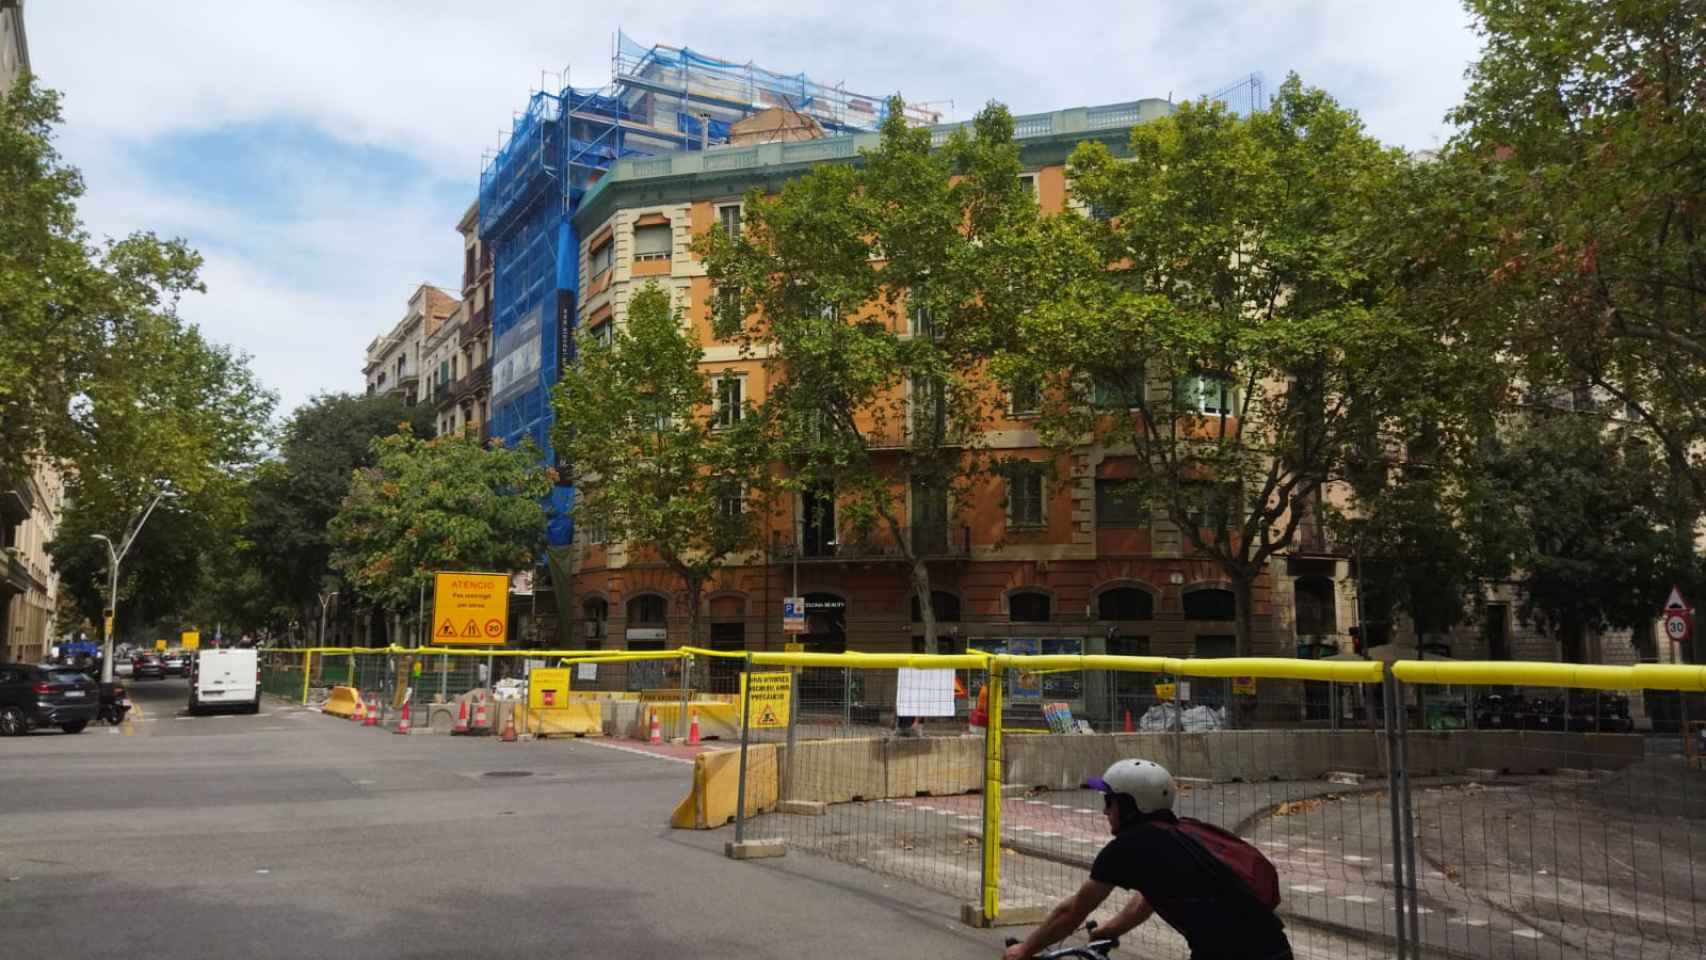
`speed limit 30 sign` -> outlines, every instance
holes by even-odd
[[[1692,636],[1692,611],[1677,587],[1673,586],[1666,603],[1663,618],[1663,625],[1667,639],[1675,643],[1686,643]]]

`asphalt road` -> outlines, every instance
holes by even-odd
[[[721,855],[731,830],[692,832],[667,829],[668,812],[684,793],[688,767],[679,761],[619,751],[586,739],[509,744],[435,736],[398,737],[269,700],[259,715],[184,717],[184,680],[126,682],[138,706],[123,729],[92,728],[75,737],[52,731],[0,741],[0,952],[7,956],[234,957],[407,957],[554,956],[691,957],[984,958],[996,955],[1003,933],[960,927],[956,901],[900,881],[796,852],[777,860],[734,862]]]

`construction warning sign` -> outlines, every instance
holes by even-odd
[[[507,630],[509,575],[493,573],[438,572],[435,576],[433,608],[433,644],[441,646],[500,646],[504,644]]]
[[[791,674],[785,671],[750,674],[750,726],[756,729],[786,727],[789,719]],[[742,674],[742,696],[747,695],[748,674]]]

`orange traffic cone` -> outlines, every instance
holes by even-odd
[[[452,732],[454,734],[467,734],[470,732],[467,700],[463,699],[460,704],[457,720]]]
[[[518,741],[515,724],[515,713],[521,706],[518,702],[508,711],[499,742],[511,743]]]
[[[411,731],[411,721],[410,704],[406,699],[402,706],[400,720],[394,732],[398,734],[409,734]]]
[[[650,715],[649,745],[661,745],[662,741],[658,714],[656,710],[651,710]]]
[[[700,744],[700,727],[696,708],[691,708],[690,715],[690,722],[687,745],[696,745]]]
[[[381,709],[378,697],[376,694],[368,705],[367,712],[363,724],[365,726],[380,726],[380,721]]]
[[[1130,733],[1134,732],[1133,719],[1129,708],[1124,711],[1124,733]]]
[[[355,722],[364,723],[367,715],[367,710],[364,698],[358,697],[357,704],[350,716],[349,719]]]
[[[489,722],[486,704],[482,698],[476,701],[476,707],[474,715],[473,726],[475,730],[483,732],[489,729]]]

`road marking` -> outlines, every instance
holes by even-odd
[[[1485,919],[1463,917],[1459,916],[1448,919],[1447,924],[1460,925],[1479,928],[1489,926],[1489,921]]]
[[[1308,847],[1301,847],[1297,852],[1308,855],[1319,855],[1325,853],[1325,851],[1321,849]]]
[[[1372,858],[1356,855],[1345,855],[1342,859],[1347,862],[1352,863],[1367,863],[1372,861]]]
[[[690,765],[694,762],[692,758],[677,757],[645,750],[613,744],[590,738],[586,738],[583,742],[603,748],[645,757]]]
[[[1026,800],[1023,802],[1028,805],[1047,806],[1046,802],[1038,800]]]
[[[259,875],[265,875],[270,874],[270,870],[266,869],[258,869],[254,872]]]
[[[1310,894],[1315,894],[1324,893],[1326,888],[1322,886],[1314,885],[1295,885],[1289,885],[1290,890],[1297,893]]]
[[[1063,804],[1050,804],[1048,805],[1054,809],[1063,810],[1069,810],[1074,808],[1069,805]]]
[[[1343,901],[1358,904],[1367,904],[1376,902],[1375,898],[1359,895],[1345,895],[1338,898]]]
[[[1543,939],[1543,934],[1536,930],[1524,927],[1511,930],[1513,936],[1536,940]]]
[[[189,716],[180,716],[172,718],[179,721],[191,721],[197,718]]]
[[[1056,838],[1060,836],[1060,834],[1056,832],[1039,832],[1039,836],[1046,838]]]

